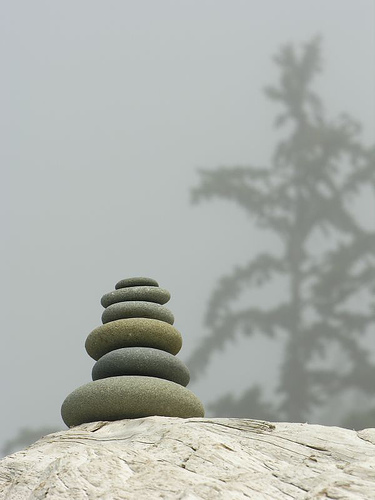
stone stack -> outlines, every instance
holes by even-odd
[[[137,418],[155,415],[187,418],[204,416],[204,409],[198,398],[186,388],[190,378],[189,372],[184,363],[175,356],[181,350],[182,338],[178,330],[173,327],[174,317],[171,311],[163,306],[170,300],[170,294],[151,278],[138,277],[121,280],[115,285],[115,290],[104,295],[100,301],[105,309],[102,315],[102,325],[92,331],[87,337],[85,346],[87,352],[96,362],[91,372],[93,381],[80,387],[71,393],[64,401],[61,410],[62,418],[68,427],[92,421]]]

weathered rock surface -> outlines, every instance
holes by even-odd
[[[375,429],[368,429],[357,432],[341,428],[289,423],[270,423],[244,419],[211,419],[197,418],[185,419],[155,416],[140,419],[86,424],[46,436],[25,450],[6,457],[0,461],[0,500],[47,499],[68,500],[113,500],[166,499],[193,500],[204,499],[237,500],[244,499],[275,500],[308,499],[369,500],[375,498]]]

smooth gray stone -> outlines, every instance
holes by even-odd
[[[64,422],[69,427],[79,425],[83,423],[98,421],[109,421],[158,415],[163,416],[187,418],[204,416],[204,409],[202,403],[191,391],[176,383],[158,378],[139,376],[121,376],[105,378],[91,382],[80,387],[67,396],[61,407],[61,414]]]
[[[113,321],[98,327],[89,334],[86,340],[85,347],[87,352],[93,359],[97,360],[106,353],[116,349],[127,347],[149,347],[159,349],[170,353],[174,355],[180,351],[182,344],[182,337],[180,332],[174,327],[168,323],[158,320],[143,318],[130,318]]]
[[[136,317],[145,318],[156,319],[172,324],[174,323],[174,317],[172,312],[162,305],[154,303],[141,301],[130,301],[126,302],[121,302],[110,305],[104,311],[102,315],[102,322],[103,324],[120,319],[133,318],[138,318]]]
[[[101,357],[94,365],[92,371],[92,379],[96,380],[109,377],[127,375],[135,375],[155,377],[169,380],[184,386],[188,385],[190,378],[189,370],[182,361],[171,354],[158,349],[142,347],[132,347],[114,350]]]
[[[157,281],[151,278],[143,277],[131,277],[133,278],[128,278],[120,280],[115,286],[115,289],[119,289],[127,287],[138,286],[154,286],[158,287],[159,285]]]
[[[104,308],[115,303],[127,301],[142,301],[153,302],[161,304],[164,304],[168,302],[170,298],[170,294],[168,290],[159,287],[151,286],[135,286],[131,287],[123,288],[105,294],[101,299],[101,303]]]

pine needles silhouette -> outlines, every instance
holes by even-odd
[[[369,401],[375,397],[375,367],[362,339],[367,334],[375,341],[375,232],[363,226],[351,209],[353,200],[369,188],[375,193],[375,149],[364,146],[360,141],[360,125],[344,113],[335,120],[327,120],[320,98],[311,88],[312,81],[321,68],[321,46],[319,38],[315,38],[297,51],[293,45],[284,45],[274,59],[280,70],[280,84],[264,89],[268,98],[283,107],[283,111],[276,117],[275,126],[286,130],[288,136],[280,141],[275,150],[271,165],[267,168],[233,166],[199,170],[199,184],[191,191],[193,203],[218,198],[232,201],[250,214],[258,227],[274,233],[280,241],[281,254],[265,252],[221,278],[210,298],[205,320],[209,332],[190,357],[189,364],[194,377],[201,375],[214,351],[221,349],[239,333],[248,337],[256,332],[278,341],[281,335],[285,342],[276,400],[281,403],[268,403],[262,400],[259,387],[249,388],[237,402],[229,394],[210,406],[216,414],[230,415],[237,411],[239,416],[307,421],[313,412],[352,390],[365,394]],[[280,276],[287,280],[288,290],[276,307],[262,308],[249,305],[239,310],[238,301],[246,290],[267,285]],[[374,222],[375,212],[369,208],[369,218]]]

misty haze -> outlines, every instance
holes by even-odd
[[[191,388],[205,404],[207,416],[234,416],[279,421],[307,422],[358,428],[375,427],[375,99],[374,3],[362,0],[251,1],[155,2],[54,2],[15,0],[1,5],[2,99],[2,216],[3,234],[2,285],[3,356],[1,364],[2,422],[0,437],[2,455],[23,447],[43,434],[65,428],[60,415],[61,402],[73,389],[89,381],[92,364],[84,349],[85,338],[101,321],[100,299],[121,277],[150,276],[171,292],[170,306],[184,341],[180,357],[188,365],[192,377]]]

